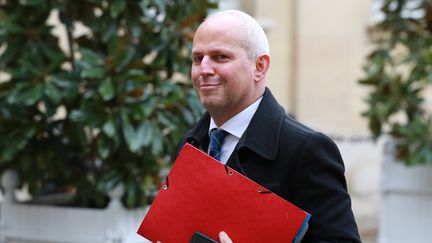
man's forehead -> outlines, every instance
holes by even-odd
[[[204,43],[202,44],[197,44],[193,45],[192,52],[193,54],[204,53],[204,52],[209,53],[230,53],[232,49],[232,47],[229,47],[225,45],[211,44]]]
[[[198,29],[210,29],[216,31],[242,31],[245,25],[241,19],[235,16],[225,15],[220,15],[222,16],[209,17],[211,18],[207,19],[202,23],[201,24]]]
[[[217,33],[213,35],[207,35],[208,32],[204,32],[202,33],[198,33],[195,37],[192,46],[192,53],[230,53],[240,48],[243,49],[245,48],[241,37],[237,34],[230,35],[226,33]]]
[[[195,34],[193,42],[193,46],[196,46],[198,44],[204,44],[207,46],[213,42],[216,46],[220,41],[219,45],[223,47],[223,44],[235,43],[240,44],[243,40],[244,31],[242,26],[236,26],[236,24],[219,23],[211,20],[207,20],[212,22],[209,23],[204,22],[197,30]]]

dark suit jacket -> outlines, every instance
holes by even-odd
[[[344,165],[338,148],[327,136],[309,129],[288,116],[272,95],[269,89],[266,89],[262,100],[248,127],[236,147],[227,164],[229,166],[299,207],[311,214],[311,218],[309,222],[309,228],[302,242],[361,242],[351,207],[351,201],[347,191],[346,181],[344,175]],[[185,141],[202,150],[206,152],[209,143],[208,130],[210,117],[207,112],[193,129],[185,133],[177,148],[177,154]]]

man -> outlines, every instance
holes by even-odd
[[[211,15],[199,26],[194,37],[192,50],[193,60],[191,72],[194,88],[201,102],[207,111],[195,127],[184,135],[177,148],[177,153],[186,142],[210,154],[227,165],[267,188],[312,215],[309,224],[309,228],[302,242],[361,242],[351,208],[350,198],[347,192],[343,161],[336,146],[329,138],[306,127],[289,117],[275,99],[265,84],[265,76],[270,64],[268,40],[263,30],[253,18],[243,12],[230,10]],[[228,234],[221,232],[219,241],[224,242],[232,242],[229,238],[229,229],[224,229]],[[222,144],[221,151],[214,153],[214,141],[216,137],[221,139],[215,141]],[[214,131],[219,131],[219,135],[214,135]]]

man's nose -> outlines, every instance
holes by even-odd
[[[201,62],[200,66],[201,70],[201,74],[204,75],[210,75],[214,74],[214,69],[212,61],[210,57],[206,56],[204,56]]]

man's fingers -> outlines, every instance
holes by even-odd
[[[224,231],[221,231],[219,234],[219,239],[221,243],[232,243],[232,241]]]

